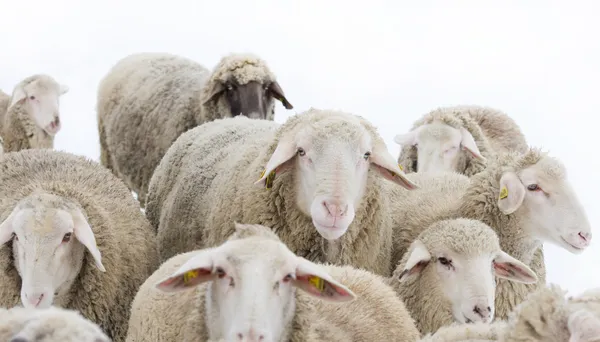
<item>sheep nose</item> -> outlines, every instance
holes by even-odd
[[[331,200],[327,200],[323,201],[323,205],[331,216],[334,217],[339,217],[344,216],[347,212],[348,208],[348,204],[336,199],[329,199]]]
[[[592,233],[590,232],[579,232],[578,235],[581,240],[583,240],[582,245],[583,246],[587,246],[590,244],[592,236]]]
[[[34,293],[30,295],[26,294],[25,295],[29,303],[35,307],[37,307],[43,299],[44,295],[43,293]]]
[[[490,306],[476,305],[475,305],[472,311],[482,318],[483,322],[485,322],[489,321],[491,314],[491,310]]]
[[[237,335],[239,341],[244,342],[260,342],[264,341],[265,337],[265,336],[264,332],[255,330],[254,328],[250,328],[247,333],[239,332]]]

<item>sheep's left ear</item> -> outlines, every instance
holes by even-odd
[[[493,260],[493,268],[496,276],[502,278],[520,283],[531,284],[538,282],[538,278],[535,272],[526,265],[520,261],[503,251],[500,251]]]
[[[80,210],[74,210],[71,212],[74,224],[74,234],[78,241],[84,245],[88,250],[92,256],[95,262],[96,267],[101,271],[104,272],[106,271],[101,261],[101,254],[97,246],[94,234],[87,220]]]
[[[7,109],[11,108],[18,103],[22,102],[26,99],[27,95],[22,85],[17,85],[14,89],[12,94],[11,101]]]
[[[420,188],[416,184],[409,180],[404,172],[400,168],[396,161],[388,151],[384,143],[376,141],[370,156],[371,165],[375,168],[375,170],[385,178],[409,190],[412,190]]]
[[[19,211],[18,207],[16,205],[13,210],[9,215],[0,225],[0,247],[10,240],[14,231],[12,222]]]
[[[410,253],[405,265],[402,271],[398,276],[398,281],[403,282],[412,277],[417,275],[430,263],[431,259],[431,255],[428,250],[426,246],[419,240],[415,240],[411,245],[407,253]]]
[[[354,300],[356,296],[352,291],[342,284],[333,279],[327,272],[314,263],[301,257],[297,257],[298,263],[296,270],[296,278],[292,280],[293,285],[313,296],[320,299],[333,302],[345,302]]]
[[[569,341],[570,342],[593,342],[600,341],[600,319],[591,312],[585,309],[581,309],[574,312],[568,317],[568,328],[571,335]]]
[[[205,105],[211,101],[212,101],[220,94],[224,91],[225,91],[225,86],[223,83],[216,81],[214,84],[214,86],[211,93],[210,94],[202,104]]]
[[[473,157],[482,161],[486,160],[481,154],[475,141],[472,135],[468,130],[463,127],[462,126],[459,130],[461,134],[461,145],[463,149],[470,153]]]
[[[68,92],[70,88],[66,85],[61,83],[60,88],[59,94],[62,95]]]
[[[277,81],[275,81],[269,86],[269,90],[272,92],[273,96],[283,104],[286,109],[293,109],[293,107],[291,103],[287,100],[281,87]]]
[[[290,159],[296,155],[297,149],[295,142],[291,139],[285,136],[280,138],[280,140],[275,150],[271,156],[265,167],[265,169],[260,176],[260,177],[254,184],[259,186],[263,186],[269,189],[271,187],[277,172],[284,170],[290,164],[286,164]]]

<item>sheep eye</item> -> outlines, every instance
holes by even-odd
[[[219,278],[223,278],[226,274],[224,270],[222,268],[218,267],[216,271],[217,275]]]
[[[447,266],[451,264],[451,260],[448,259],[444,257],[440,257],[439,259],[438,257],[438,261],[443,265]]]
[[[303,148],[299,147],[297,151],[298,155],[303,156],[306,154],[305,150]]]
[[[35,95],[34,97],[33,95],[28,98],[31,100],[35,100]]]
[[[537,191],[542,189],[536,184],[531,184],[527,186],[527,189],[530,191]]]
[[[233,89],[233,85],[229,84],[227,84],[226,87],[227,91],[232,91]]]
[[[369,156],[370,158],[371,152],[366,152],[363,157],[365,160],[368,160]]]
[[[283,279],[284,282],[287,282],[291,280],[293,276],[292,276],[291,272],[290,274],[287,274]]]
[[[72,234],[73,233],[66,233],[63,238],[62,241],[62,242],[66,243],[70,241]]]

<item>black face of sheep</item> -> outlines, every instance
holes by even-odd
[[[255,81],[251,81],[245,84],[238,84],[235,82],[229,82],[224,84],[220,84],[211,98],[215,99],[216,95],[222,95],[229,106],[231,112],[231,116],[244,115],[250,118],[257,119],[267,119],[270,111],[274,111],[274,107],[272,104],[273,99],[280,100],[286,109],[292,109],[293,107],[287,100],[280,86],[277,82],[272,82],[264,84]]]

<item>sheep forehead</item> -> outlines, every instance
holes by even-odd
[[[460,142],[461,136],[460,132],[455,128],[451,126],[440,122],[436,121],[429,124],[424,125],[420,130],[418,136],[418,140],[422,142],[431,141],[441,141],[456,142]]]
[[[371,136],[364,127],[357,121],[343,119],[333,116],[326,116],[320,120],[308,122],[299,129],[297,136],[297,141],[300,145],[305,144],[309,145],[316,150],[322,150],[327,146],[331,145],[333,141],[349,146],[353,149],[366,148],[370,148],[371,142]]]
[[[42,208],[41,210],[31,209],[24,209],[16,216],[15,225],[15,232],[21,233],[27,241],[28,239],[35,238],[50,239],[63,234],[67,232],[73,224],[69,224],[72,220],[71,215],[66,211],[59,209],[52,209]]]
[[[53,79],[48,76],[41,75],[34,78],[28,79],[24,84],[24,89],[28,92],[34,92],[38,94],[45,93],[58,93],[60,87],[58,83]]]
[[[500,251],[499,240],[496,233],[486,225],[479,221],[467,219],[458,219],[456,220],[441,221],[434,224],[420,235],[419,239],[426,245],[432,256],[440,254],[450,253],[462,256],[469,259],[485,255],[492,255]]]
[[[566,178],[566,168],[564,164],[559,160],[548,156],[543,156],[537,163],[526,168],[521,171],[521,175],[524,177],[527,176],[536,178],[548,182],[563,180]]]
[[[235,54],[223,58],[215,69],[214,76],[216,78],[222,82],[227,82],[232,81],[240,85],[246,84],[252,81],[262,84],[275,81],[275,76],[269,69],[264,61],[254,55],[248,54],[243,55],[239,54]]]
[[[228,241],[224,247],[222,256],[227,262],[230,265],[236,269],[238,273],[247,273],[244,271],[253,270],[257,272],[260,270],[277,274],[286,266],[294,261],[295,255],[282,243],[271,239],[267,239],[259,237],[250,237],[244,239]]]

